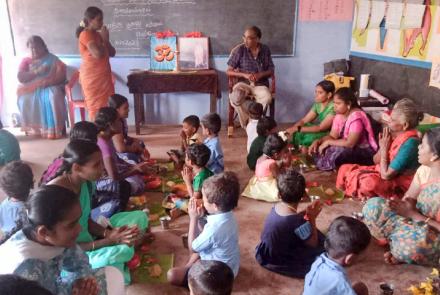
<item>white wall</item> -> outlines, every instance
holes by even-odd
[[[276,99],[276,119],[279,123],[291,122],[300,118],[306,112],[313,102],[314,85],[322,79],[323,73],[323,63],[333,59],[347,58],[350,46],[351,22],[298,22],[296,40],[295,57],[278,57],[274,58],[276,69],[277,90]],[[179,124],[185,116],[192,114],[201,116],[209,111],[209,96],[205,94],[182,94],[147,95],[145,104],[147,111],[147,124]],[[13,112],[17,112],[15,91],[17,66],[20,58],[11,56],[9,50],[9,56],[4,55],[5,98],[6,103],[3,109],[2,120],[7,125],[10,121],[10,116]],[[111,63],[113,72],[117,75],[116,92],[128,96],[131,104],[133,100],[126,86],[126,78],[131,68],[148,68],[149,62],[148,58],[112,58]],[[222,97],[218,102],[218,111],[225,120],[227,115],[227,86],[225,72],[227,58],[217,57],[211,60],[211,66],[217,69],[221,76]],[[78,67],[80,63],[80,58],[63,58],[64,63],[72,67]],[[134,123],[133,110],[130,114],[129,122]],[[237,39],[242,32],[237,31]],[[0,37],[3,43],[4,37]]]

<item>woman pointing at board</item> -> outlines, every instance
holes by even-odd
[[[114,85],[112,79],[112,75],[109,58],[115,56],[116,51],[109,41],[109,32],[106,26],[103,25],[103,14],[102,10],[96,7],[88,7],[85,12],[83,20],[77,29],[76,34],[79,41],[79,50],[81,55],[82,61],[80,68],[80,82],[84,93],[86,106],[89,116],[89,120],[93,121],[98,110],[102,107],[107,106],[109,96],[114,94]]]

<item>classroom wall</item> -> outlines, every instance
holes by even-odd
[[[275,118],[279,123],[293,122],[305,114],[313,102],[314,85],[322,79],[323,73],[323,63],[333,59],[348,58],[351,32],[351,22],[298,22],[294,57],[275,57],[277,91],[276,96],[276,111]],[[147,124],[179,124],[185,116],[192,114],[201,116],[209,111],[209,96],[204,94],[164,94],[146,96],[146,116]],[[132,105],[133,100],[126,86],[126,77],[131,68],[148,68],[149,60],[145,58],[113,58],[111,62],[112,70],[117,75],[116,92],[128,96]],[[16,83],[16,69],[19,62],[18,57],[7,58],[4,66],[7,73],[5,92],[6,100],[2,113],[2,119],[6,124],[10,123],[10,114],[17,112],[15,91]],[[227,82],[225,74],[227,58],[217,57],[211,60],[211,66],[220,71],[222,92],[222,97],[218,102],[218,109],[223,119],[227,119]],[[68,65],[70,70],[74,67],[79,67],[80,58],[63,58],[64,62]],[[130,112],[129,124],[134,122],[134,112]],[[241,37],[241,32],[237,31],[237,38]]]

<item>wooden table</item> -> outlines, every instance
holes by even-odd
[[[132,73],[127,76],[127,84],[130,93],[133,93],[134,97],[136,135],[140,135],[140,128],[145,122],[144,94],[182,92],[197,92],[210,94],[210,112],[216,112],[217,99],[221,97],[221,93],[219,85],[219,78],[216,70],[199,70],[201,71],[179,72],[161,72],[145,71]]]

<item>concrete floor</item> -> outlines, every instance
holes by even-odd
[[[269,272],[258,265],[254,258],[254,250],[258,242],[265,218],[273,204],[256,201],[242,197],[235,212],[239,224],[240,236],[241,265],[239,274],[234,285],[234,294],[302,294],[303,280],[289,278]],[[367,250],[366,258],[361,262],[347,269],[351,281],[363,280],[368,286],[371,294],[379,294],[379,283],[385,281],[396,286],[395,294],[409,294],[406,290],[411,284],[421,281],[430,273],[430,268],[411,265],[390,266],[383,263],[383,250],[373,242]],[[67,139],[51,141],[30,136],[26,137],[22,135],[18,135],[22,151],[22,159],[31,165],[37,182],[49,163],[61,152],[66,144]],[[238,174],[243,189],[252,174],[246,165],[246,136],[244,130],[237,130],[233,138],[227,138],[224,128],[221,133],[221,140],[225,156],[225,168]],[[187,231],[188,223],[188,216],[183,216],[171,224],[171,229],[164,231],[158,227],[153,228],[156,238],[152,245],[153,249],[160,253],[175,253],[175,265],[181,265],[185,263],[187,258],[187,250],[182,247],[181,235]],[[178,126],[151,126],[143,129],[141,137],[146,143],[151,155],[155,158],[166,158],[166,151],[179,145],[179,139],[178,135],[180,131]],[[342,203],[330,206],[325,206],[318,220],[318,227],[325,231],[332,219],[340,215],[350,215],[354,211],[360,211],[362,204],[352,200],[344,200]],[[186,290],[165,284],[151,285],[134,284],[128,287],[127,294],[189,294]],[[312,172],[306,174],[306,180],[311,181],[318,181],[324,184],[334,184],[335,178],[334,173]],[[150,198],[159,198],[160,196],[152,194]]]

